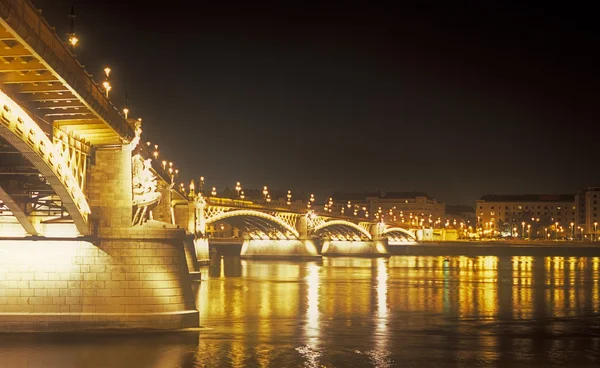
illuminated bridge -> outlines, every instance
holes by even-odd
[[[415,241],[411,233],[401,228],[386,228],[384,224],[265,206],[240,201],[186,194],[172,185],[178,170],[158,157],[157,147],[142,139],[142,119],[129,119],[127,111],[120,112],[109,100],[109,69],[105,70],[107,81],[102,85],[93,80],[74,56],[64,40],[60,39],[28,0],[0,0],[0,331],[74,330],[112,328],[143,328],[174,329],[198,326],[198,312],[192,295],[191,278],[200,261],[208,258],[207,225],[226,223],[240,230],[244,241],[241,255],[249,257],[274,256],[313,257],[325,254],[386,255],[388,243]]]

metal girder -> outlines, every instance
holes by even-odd
[[[16,203],[8,192],[6,192],[0,185],[0,198],[12,213],[13,215],[22,226],[27,233],[31,235],[37,235],[37,231],[33,225],[29,220],[23,209]]]
[[[38,93],[60,93],[58,92],[66,93],[70,93],[67,87],[66,87],[60,83],[30,83],[28,84],[16,85],[10,89],[15,93],[23,94]]]
[[[7,84],[30,83],[57,83],[58,79],[49,72],[47,71],[30,71],[26,72],[23,71],[19,72],[2,72],[0,75],[0,83]]]
[[[72,168],[74,164],[68,161],[69,157],[63,157],[63,153],[58,151],[52,142],[36,123],[20,106],[0,90],[0,135],[11,145],[21,152],[26,159],[39,171],[62,201],[63,205],[71,216],[79,232],[83,235],[90,235],[90,228],[87,221],[90,209],[78,179],[74,176]]]
[[[40,92],[32,94],[27,96],[27,102],[33,102],[54,101],[65,101],[76,100],[78,99],[69,92]]]
[[[0,70],[5,72],[26,71],[31,71],[46,70],[44,66],[38,61],[34,59],[29,61],[27,58],[3,57],[0,63]]]
[[[33,104],[36,109],[50,109],[71,108],[77,107],[82,108],[87,108],[81,102],[76,99],[65,99],[61,100],[52,100],[38,101]],[[98,125],[106,125],[101,123]]]
[[[6,31],[5,29],[1,28],[0,29],[0,40],[4,41],[5,40],[13,40],[15,39],[13,35]]]
[[[31,56],[31,54],[23,45],[19,44],[18,43],[12,46],[8,46],[6,45],[8,41],[2,41],[2,43],[6,46],[0,46],[3,49],[1,55],[4,57],[24,57]],[[12,41],[15,42],[17,41]]]
[[[343,232],[347,229],[356,234],[360,237],[365,237],[370,240],[372,237],[370,233],[362,227],[358,225],[345,220],[329,220],[331,221],[324,222],[313,228],[313,232],[316,234],[328,228],[336,228],[340,231],[343,231],[339,229],[344,229]]]

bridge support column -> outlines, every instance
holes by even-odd
[[[73,331],[107,329],[179,329],[199,326],[199,313],[196,307],[186,260],[184,243],[185,231],[170,224],[150,220],[140,225],[132,226],[132,161],[130,145],[114,148],[101,148],[96,151],[95,162],[91,167],[87,193],[92,211],[95,236],[90,239],[36,240],[0,240],[0,331]]]
[[[323,245],[321,253],[324,256],[357,256],[368,257],[389,256],[388,246],[386,237],[370,241],[345,241],[327,240],[323,241]]]
[[[303,240],[245,240],[242,245],[241,254],[241,258],[264,258],[275,259],[279,258],[286,259],[292,258],[296,259],[313,258],[321,257],[320,256],[313,241],[309,239]]]

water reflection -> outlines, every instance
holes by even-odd
[[[304,335],[305,345],[295,348],[305,359],[304,366],[306,367],[315,368],[320,366],[319,361],[321,357],[322,353],[319,340],[320,332],[319,315],[320,317],[319,306],[320,268],[314,263],[309,263],[307,271],[308,274],[305,278],[307,289],[307,303],[304,330]]]
[[[0,365],[10,366],[89,367],[119,366],[140,367],[377,367],[412,366],[418,367],[525,366],[545,367],[560,364],[577,367],[600,365],[600,328],[599,309],[600,257],[431,257],[409,256],[371,259],[361,258],[325,258],[318,262],[248,261],[235,257],[215,256],[208,268],[202,270],[203,281],[196,285],[197,302],[201,313],[201,325],[211,329],[193,335],[194,339],[176,340],[168,334],[154,340],[141,337],[122,339],[80,339],[76,342],[57,339],[42,344],[30,337],[9,338],[0,336]]]

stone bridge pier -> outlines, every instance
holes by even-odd
[[[382,236],[384,228],[380,222],[372,225],[369,232],[372,239],[364,240],[338,240],[324,239],[321,251],[321,255],[332,256],[347,256],[372,257],[389,256],[390,254],[388,248],[388,239]]]
[[[199,326],[199,314],[194,301],[184,246],[185,231],[167,223],[150,219],[134,226],[132,220],[134,213],[132,206],[132,146],[126,145],[97,148],[90,170],[87,191],[91,209],[90,222],[92,236],[69,238],[0,239],[0,331],[61,331],[107,329],[179,329]]]

